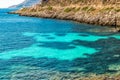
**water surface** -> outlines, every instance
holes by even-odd
[[[36,78],[43,79],[38,76],[39,75],[40,75],[45,71],[48,73],[50,72],[45,70],[47,70],[53,71],[58,72],[62,72],[61,74],[69,73],[73,73],[77,72],[79,74],[84,72],[84,74],[89,73],[93,73],[97,74],[106,73],[110,68],[109,66],[114,64],[115,60],[118,65],[119,61],[119,52],[120,34],[118,33],[102,33],[94,31],[95,30],[99,30],[110,29],[106,27],[88,25],[86,24],[80,24],[75,22],[69,21],[59,20],[49,19],[37,18],[21,16],[13,14],[8,14],[6,13],[12,10],[8,9],[1,9],[0,12],[0,79],[6,80],[10,80],[12,77],[12,80],[16,80],[19,78],[22,80],[31,80],[37,76]],[[49,76],[42,78],[45,79],[49,79]],[[35,75],[36,71],[38,74]],[[116,56],[118,57],[113,57]],[[34,79],[37,80],[39,79]]]

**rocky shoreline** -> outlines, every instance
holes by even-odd
[[[110,26],[110,32],[117,32],[119,31],[120,21],[120,13],[118,8],[116,13],[116,11],[114,11],[114,8],[107,8],[98,10],[93,7],[80,7],[82,8],[76,7],[59,7],[59,8],[55,6],[43,6],[45,7],[39,6],[35,6],[33,7],[27,8],[23,8],[19,10],[14,12],[10,12],[10,13],[15,14],[19,14],[21,16],[29,16],[33,17],[48,18],[58,19],[65,20],[71,20],[76,21],[82,23],[86,23],[90,24],[106,26]],[[114,70],[114,66],[112,66],[113,69],[105,73],[101,74],[87,74],[87,75],[83,73],[85,75],[83,75],[79,73],[69,73],[61,72],[61,73],[49,71],[45,71],[43,75],[43,73],[41,69],[38,74],[39,75],[32,74],[36,76],[42,75],[45,76],[51,76],[47,79],[46,77],[46,80],[64,80],[120,80],[120,74],[119,69],[118,70]],[[115,64],[117,59],[119,63],[119,54],[118,56],[119,48],[119,39],[116,44],[115,44],[111,46],[113,46],[117,44],[118,46],[114,48],[108,47],[112,45],[111,44],[109,43],[113,43],[117,41],[111,38],[112,39],[108,41],[104,40],[100,40],[102,41],[100,42],[104,44],[107,43],[107,47],[106,45],[105,48],[104,54],[106,53],[106,55],[102,56],[103,55],[93,56],[96,58],[92,60],[98,59],[98,61],[101,60],[101,57],[104,57],[106,63],[110,63],[107,61],[114,61]],[[100,67],[97,65],[98,69],[104,69]],[[108,52],[105,52],[107,48],[108,49],[110,50]],[[91,65],[94,65],[94,63],[91,63]],[[33,73],[35,72],[32,69]],[[90,63],[89,65],[86,66],[90,66]],[[119,65],[118,66],[117,68],[119,68]],[[100,45],[98,44],[97,44],[98,46]],[[112,60],[113,58],[115,59],[113,60]],[[39,76],[38,78],[40,79]],[[114,54],[113,52],[114,50]],[[115,58],[113,57],[115,56]],[[98,62],[96,63],[98,64]],[[24,71],[23,73],[25,73]],[[106,67],[105,68],[106,70]],[[114,72],[115,71],[117,72]],[[81,77],[82,76],[84,77]]]
[[[71,7],[73,8],[67,8],[69,7],[63,8],[64,7],[59,8],[59,10],[55,7],[49,7],[51,6],[47,7],[49,6],[45,7],[38,7],[40,8],[33,6],[35,7],[28,8],[24,8],[20,10],[14,12],[10,12],[10,13],[15,14],[19,14],[21,16],[29,16],[34,17],[47,18],[60,19],[65,20],[69,20],[78,21],[76,22],[91,24],[105,26],[110,26],[115,28],[117,29],[113,29],[113,32],[115,32],[119,31],[120,23],[120,14],[119,10],[118,12],[115,12],[115,11],[110,8],[106,8],[107,9],[106,11],[101,9],[101,11],[93,10],[95,8],[90,8],[90,9],[88,12],[86,8],[86,10],[82,10],[79,8]],[[83,9],[88,7],[84,7],[81,9]],[[110,11],[109,9],[111,9]]]

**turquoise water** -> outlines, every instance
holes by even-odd
[[[21,16],[13,14],[8,14],[6,13],[12,10],[8,9],[1,9],[0,12],[0,80],[11,80],[10,78],[15,78],[13,79],[12,80],[17,80],[17,78],[20,78],[22,80],[30,80],[30,77],[29,79],[23,74],[27,72],[27,77],[31,75],[31,80],[32,80],[34,75],[29,72],[31,69],[32,73],[33,73],[37,71],[45,70],[50,70],[58,72],[85,72],[102,73],[106,72],[106,68],[109,68],[107,67],[113,63],[108,64],[110,60],[106,60],[108,56],[114,63],[114,58],[111,58],[115,55],[119,55],[119,51],[120,35],[119,33],[106,33],[92,32],[89,30],[94,29],[103,29],[104,31],[104,27],[99,26],[95,26],[83,24],[76,23],[76,22],[60,20],[47,19],[28,17]],[[119,58],[117,58],[117,62],[119,62]],[[27,79],[22,79],[22,78],[26,78]],[[100,66],[99,68],[97,67]],[[104,67],[105,69],[102,68]],[[19,77],[18,76],[19,73]]]
[[[120,36],[119,35],[105,36],[97,36],[91,35],[84,33],[67,33],[67,35],[61,36],[56,36],[55,33],[37,33],[23,32],[21,35],[28,37],[31,37],[34,41],[35,39],[36,43],[30,45],[30,46],[20,49],[16,50],[17,49],[8,51],[1,52],[0,57],[0,58],[5,59],[11,59],[13,57],[19,56],[23,57],[22,56],[26,57],[26,56],[37,58],[43,57],[54,58],[64,60],[71,60],[81,57],[87,57],[83,54],[93,54],[99,51],[100,50],[98,50],[94,48],[81,45],[76,45],[73,43],[71,43],[75,40],[88,41],[92,41],[90,42],[96,41],[100,39],[107,39],[111,37],[116,38],[118,38],[119,40]],[[82,35],[88,35],[86,36],[80,36]],[[24,44],[26,44],[25,41]],[[48,37],[45,37],[46,36]]]

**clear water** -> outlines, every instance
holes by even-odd
[[[113,34],[115,33],[97,33],[89,31],[92,29],[105,29],[102,27],[76,23],[76,22],[60,20],[47,19],[28,17],[21,16],[13,14],[7,14],[7,12],[12,11],[9,9],[1,9],[0,12],[0,80],[12,80],[17,80],[17,78],[20,78],[20,80],[31,80],[35,77],[33,76],[39,76],[31,73],[38,71],[40,72],[42,67],[42,70],[50,70],[58,72],[82,72],[82,71],[86,73],[89,72],[99,73],[104,73],[105,71],[106,70],[101,71],[102,67],[101,64],[107,64],[107,66],[103,66],[106,67],[112,64],[103,63],[105,60],[98,56],[100,54],[104,56],[103,53],[112,53],[116,52],[116,53],[112,55],[115,55],[120,52],[116,51],[116,48],[119,48],[120,38],[120,37],[119,33]],[[97,60],[101,62],[99,65],[94,62],[95,58],[95,57],[92,56],[96,56],[99,58]],[[99,69],[95,67],[97,66],[101,66],[101,68]],[[111,55],[107,56],[111,58]],[[114,52],[114,47],[116,47],[115,50]],[[89,63],[91,65],[86,65]],[[28,76],[32,76],[30,77],[28,79]],[[26,73],[26,75],[23,74]],[[37,80],[39,79],[34,79]]]

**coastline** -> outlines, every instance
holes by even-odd
[[[23,8],[17,11],[11,12],[9,13],[12,14],[19,14],[21,16],[39,17],[42,18],[50,18],[55,19],[68,20],[77,21],[77,22],[90,24],[104,26],[109,26],[114,28],[116,28],[111,31],[114,32],[119,32],[120,22],[120,11],[117,12],[113,10],[114,8],[109,7],[109,8],[107,7],[103,9],[103,8],[99,10],[96,9],[95,11],[93,6],[85,7],[87,6],[85,6],[81,8],[77,7],[59,7],[59,8],[55,6],[46,6],[42,7],[37,5],[29,8]],[[118,10],[120,10],[119,8],[118,6]],[[80,10],[83,9],[85,10]]]
[[[72,12],[70,9],[70,11],[68,10],[67,12],[64,10],[69,9],[67,7],[65,8],[62,7],[58,9],[55,7],[45,6],[47,7],[41,7],[39,10],[38,7],[25,8],[24,10],[24,8],[20,10],[13,12],[10,13],[15,14],[19,14],[21,16],[29,16],[33,17],[48,18],[58,19],[67,20],[71,20],[76,21],[82,23],[94,24],[95,25],[110,26],[110,29],[113,25],[113,27],[118,26],[118,27],[120,26],[119,23],[120,22],[118,18],[117,21],[119,22],[116,22],[116,17],[119,18],[120,18],[119,15],[120,17],[120,13],[118,12],[113,11],[113,9],[101,12],[97,11],[99,12],[93,11],[75,11],[75,13],[72,9]],[[92,74],[88,76],[90,77],[86,76],[82,78],[77,78],[77,77],[74,79],[78,80],[76,79],[87,80],[113,80],[113,79],[115,80],[120,79],[120,74],[119,72],[117,73],[113,74],[115,75],[107,74],[102,74],[104,75],[98,74],[99,75],[95,74],[97,75],[93,74]],[[112,31],[114,32],[118,32],[119,31],[114,28]],[[48,73],[47,71],[46,74]],[[45,10],[42,10],[43,9]]]

